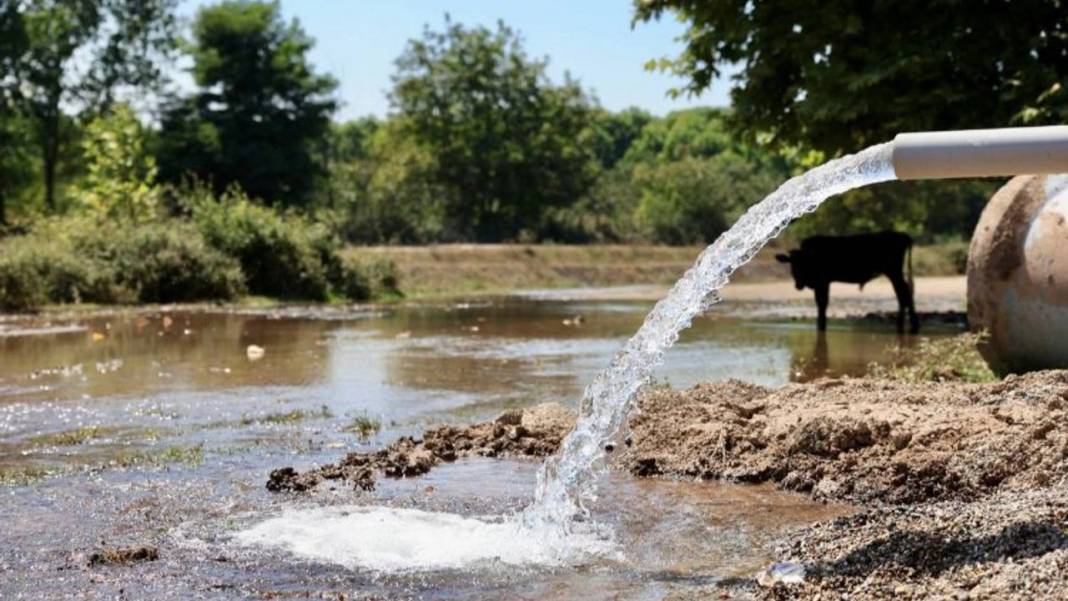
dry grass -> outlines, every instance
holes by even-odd
[[[407,298],[445,297],[461,295],[505,293],[523,289],[614,286],[647,284],[666,285],[675,282],[694,261],[703,247],[678,247],[643,245],[605,245],[445,244],[425,246],[352,247],[342,252],[368,257],[387,258],[395,264],[400,288]],[[931,276],[961,274],[968,243],[955,242],[914,248],[915,275]],[[731,281],[754,282],[789,279],[789,269],[775,260],[774,255],[797,244],[780,239],[772,242],[734,276]]]
[[[643,284],[669,284],[678,279],[697,257],[701,247],[675,247],[644,245],[595,245],[449,244],[417,247],[406,246],[366,247],[346,251],[389,258],[396,266],[400,287],[408,298],[501,293],[524,289],[613,286]],[[763,252],[740,273],[740,279],[776,279],[786,274],[775,261],[772,250]]]

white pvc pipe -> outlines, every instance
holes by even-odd
[[[897,179],[902,180],[935,179],[1058,173],[1068,173],[1068,126],[1046,126],[1013,128],[909,133],[899,134],[894,138],[892,160]]]

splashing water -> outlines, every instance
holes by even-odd
[[[530,528],[553,527],[569,532],[589,517],[586,504],[594,498],[597,478],[604,468],[605,446],[617,442],[638,391],[650,379],[652,370],[662,362],[663,356],[695,316],[720,300],[719,292],[736,269],[747,262],[771,239],[776,236],[794,219],[815,209],[829,197],[858,187],[895,179],[892,163],[892,143],[886,143],[824,164],[788,181],[745,213],[734,225],[701,253],[696,262],[647,316],[641,328],[584,391],[578,423],[562,443],[560,451],[544,463],[539,473],[535,501],[521,516],[521,521]]]

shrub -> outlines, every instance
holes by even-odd
[[[51,302],[168,302],[235,298],[244,292],[244,278],[237,261],[208,246],[192,224],[174,221],[102,228],[97,222],[82,218],[69,218],[39,223],[29,234],[9,238],[0,245],[0,309],[8,311],[32,310]]]
[[[47,289],[43,282],[31,257],[23,253],[12,252],[12,243],[6,243],[0,250],[0,310],[7,311],[24,311],[36,308],[48,302]]]
[[[84,239],[80,245],[96,251],[95,260],[113,267],[115,285],[141,302],[177,302],[214,299],[227,300],[236,298],[245,292],[245,278],[238,261],[209,246],[193,225],[179,221],[154,223],[132,228],[123,235],[108,239],[98,236]]]
[[[267,207],[254,203],[238,190],[232,190],[217,199],[203,192],[194,194],[189,203],[193,222],[209,244],[238,260],[245,275],[248,288],[252,293],[284,298],[323,300],[328,297],[331,276],[338,277],[341,269],[340,260],[335,251],[338,242],[324,225],[311,223],[295,215],[281,214]]]
[[[31,310],[49,302],[114,302],[123,300],[113,286],[112,270],[106,265],[102,266],[83,253],[77,251],[68,236],[56,234],[61,228],[53,223],[24,235],[8,238],[0,247],[0,308],[11,311]]]
[[[342,256],[340,277],[336,282],[338,292],[348,298],[354,300],[362,300],[399,295],[396,267],[392,261],[382,257],[371,257],[354,253],[350,253]]]

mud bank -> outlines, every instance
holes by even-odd
[[[561,405],[548,403],[525,409],[505,412],[493,421],[467,426],[442,426],[426,431],[421,439],[403,437],[381,450],[368,453],[350,453],[338,462],[303,472],[287,467],[272,471],[267,484],[268,490],[302,492],[310,490],[324,482],[342,481],[360,490],[373,490],[378,474],[396,478],[419,476],[441,463],[454,461],[463,457],[543,457],[555,451],[566,434],[574,424],[575,414]]]
[[[721,592],[774,599],[813,598],[987,598],[1061,596],[1068,576],[1068,371],[1047,371],[987,384],[929,383],[914,384],[872,379],[829,379],[771,389],[735,381],[700,385],[685,391],[658,389],[646,393],[630,423],[629,445],[614,452],[614,466],[642,477],[680,477],[754,483],[768,482],[821,499],[854,503],[864,508],[856,514],[802,530],[783,542],[778,557],[803,562],[808,570],[804,584],[761,589],[752,581],[734,581]],[[377,453],[347,455],[341,462],[306,472],[276,470],[269,485],[274,490],[306,490],[324,481],[346,480],[358,487],[372,486],[375,475],[402,477],[421,475],[438,464],[466,456],[543,456],[554,451],[574,419],[569,411],[553,404],[503,414],[497,420],[464,427],[446,426],[427,431],[422,439],[403,438]]]

